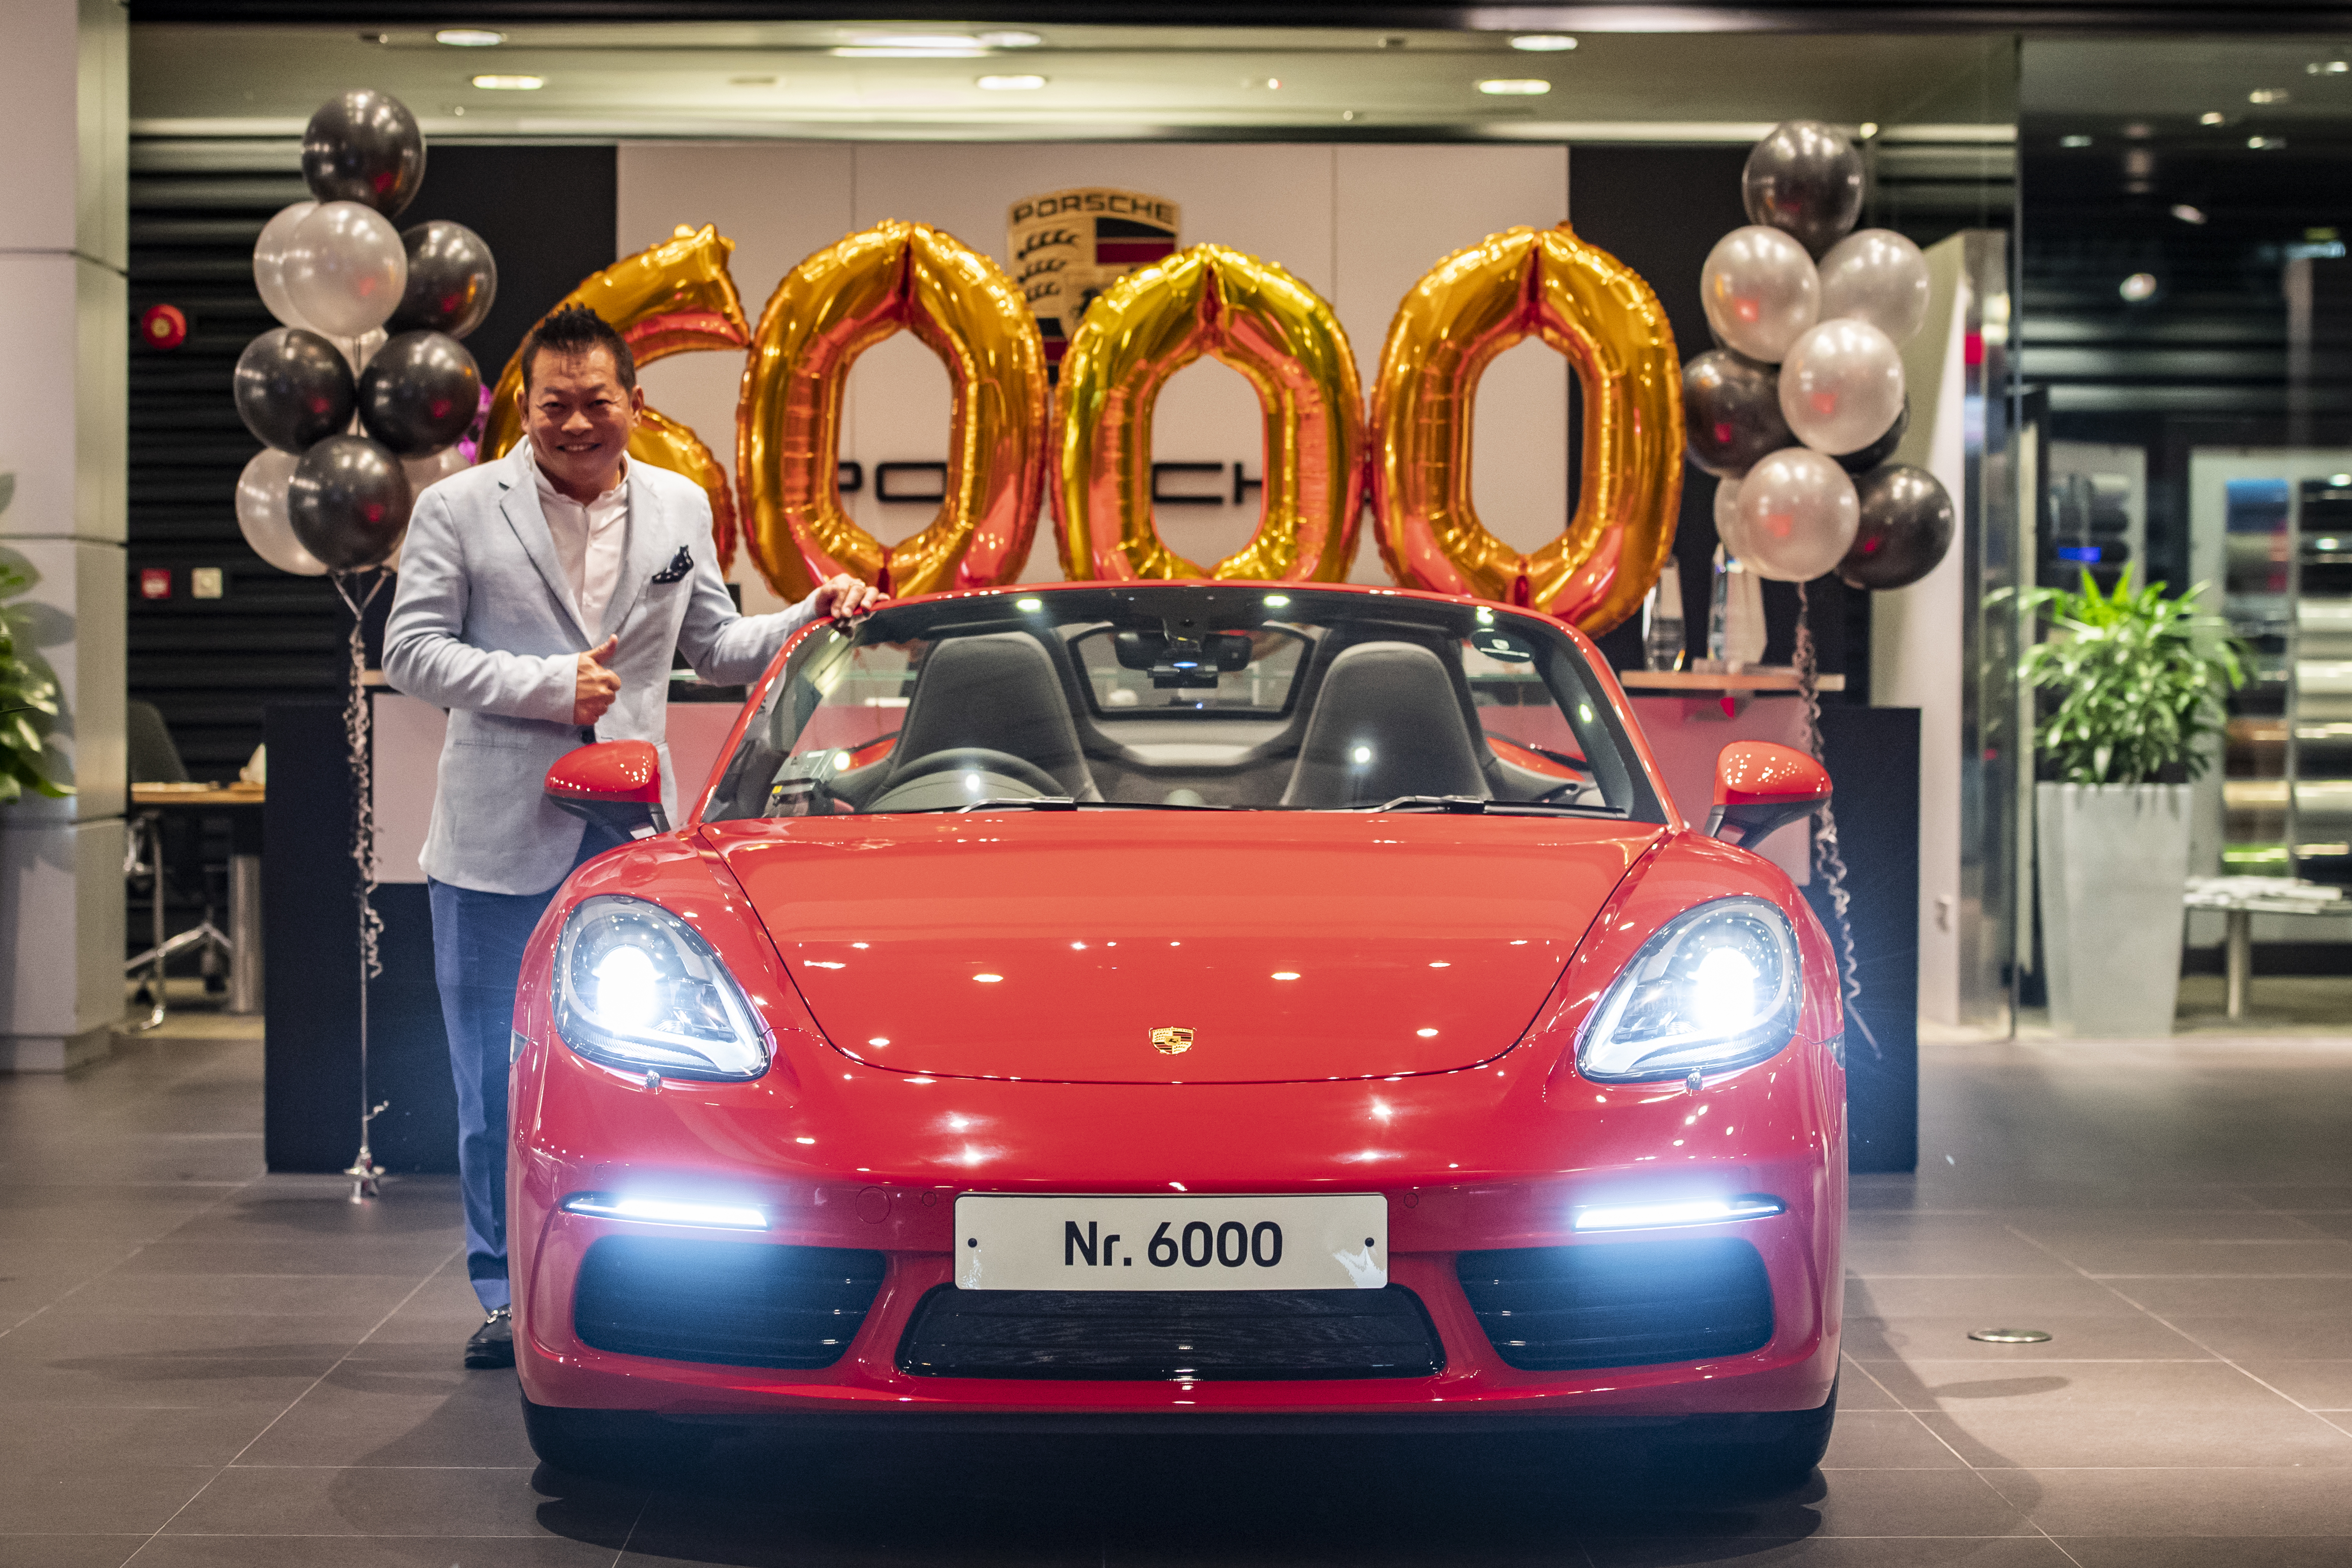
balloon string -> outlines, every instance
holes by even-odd
[[[1817,809],[1817,823],[1812,844],[1812,866],[1826,884],[1836,927],[1844,1014],[1869,1044],[1874,1055],[1885,1054],[1867,1023],[1856,1009],[1860,989],[1849,911],[1851,896],[1846,887],[1847,869],[1842,856],[1832,806],[1826,800]],[[1817,654],[1810,625],[1807,585],[1798,584],[1798,614],[1792,659],[1801,696],[1806,750],[1826,768],[1821,734]]]
[[[372,707],[365,690],[364,612],[391,574],[380,570],[332,573],[331,580],[352,617],[347,643],[348,685],[344,724],[354,796],[351,855],[356,868],[355,896],[358,918],[359,998],[358,1022],[360,1098],[359,1148],[353,1166],[344,1173],[354,1177],[353,1201],[378,1195],[377,1178],[384,1173],[373,1161],[370,1145],[370,1124],[390,1102],[372,1106],[369,1084],[369,983],[382,973],[380,945],[383,922],[371,899],[377,883],[372,772]]]

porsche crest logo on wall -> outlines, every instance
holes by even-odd
[[[1150,1032],[1150,1041],[1155,1050],[1163,1054],[1172,1056],[1183,1053],[1191,1049],[1194,1040],[1194,1030],[1183,1027],[1154,1028]]]
[[[1180,208],[1176,204],[1144,193],[1104,188],[1075,188],[1027,198],[1012,204],[1008,220],[1008,270],[1037,319],[1051,375],[1092,300],[1121,276],[1173,254],[1179,244]]]

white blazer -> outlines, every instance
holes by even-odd
[[[814,616],[811,601],[777,613],[746,618],[733,609],[715,559],[711,512],[702,489],[687,478],[642,462],[631,462],[622,571],[599,628],[581,622],[539,502],[527,441],[507,455],[438,482],[419,496],[403,547],[382,662],[391,685],[450,711],[422,867],[430,878],[466,889],[514,894],[546,893],[564,878],[577,854],[585,823],[547,802],[542,789],[547,768],[587,737],[572,721],[578,657],[617,631],[620,643],[608,666],[621,678],[621,693],[594,727],[593,739],[645,738],[660,746],[665,802],[677,821],[677,785],[664,740],[673,650],[680,652],[706,682],[740,685],[758,677],[784,642]]]

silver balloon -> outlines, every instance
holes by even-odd
[[[1728,554],[1735,558],[1744,558],[1747,552],[1739,507],[1739,496],[1743,481],[1737,477],[1727,477],[1718,481],[1714,495],[1713,516],[1719,541]]]
[[[1801,446],[1772,453],[1759,462],[1741,483],[1738,499],[1741,560],[1766,579],[1806,582],[1836,568],[1853,544],[1859,526],[1859,505],[1853,480],[1831,459]]]
[[[307,199],[286,207],[269,220],[257,237],[253,253],[255,283],[267,309],[279,321],[287,326],[317,329],[294,305],[284,274],[285,261],[292,245],[295,228],[320,205],[317,201]]]
[[[408,479],[413,495],[420,497],[428,486],[441,480],[466,471],[474,465],[455,444],[436,452],[422,456],[401,458],[401,465]]]
[[[1780,375],[1779,393],[1782,413],[1798,439],[1818,452],[1834,455],[1865,449],[1885,434],[1903,412],[1906,392],[1904,369],[1899,350],[1883,330],[1863,320],[1842,319],[1822,322],[1799,337],[1789,351]]]
[[[1847,233],[1859,216],[1866,188],[1864,162],[1847,137],[1833,126],[1816,120],[1785,121],[1756,144],[1745,164],[1742,182],[1745,210],[1753,224],[1769,225],[1792,235],[1817,256]]]
[[[1751,225],[1730,232],[1712,248],[1702,268],[1702,299],[1708,326],[1727,347],[1754,361],[1779,363],[1797,337],[1816,322],[1819,305],[1819,283],[1813,262],[1801,245],[1778,229]]]
[[[1850,235],[1820,260],[1821,319],[1854,319],[1871,322],[1899,345],[1916,336],[1925,324],[1930,290],[1927,265],[1918,246],[1906,236],[1885,229],[1867,229]]]
[[[278,570],[302,576],[323,576],[329,569],[302,547],[293,533],[288,508],[289,486],[299,460],[297,455],[267,447],[249,461],[238,478],[236,494],[236,514],[245,539],[257,554]]]
[[[406,255],[399,233],[383,214],[356,202],[327,202],[298,223],[284,262],[284,277],[293,306],[320,331],[337,337],[357,337],[382,326],[400,302],[405,284]]]

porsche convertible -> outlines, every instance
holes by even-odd
[[[1817,808],[1829,780],[1801,752],[1754,743],[1727,747],[1705,824],[1678,813],[1615,681],[1588,639],[1538,612],[1389,589],[1183,581],[1068,584],[908,599],[799,633],[751,692],[720,765],[669,824],[653,747],[616,741],[572,752],[548,775],[552,799],[635,837],[573,873],[531,940],[515,1018],[509,1206],[518,1367],[532,1442],[551,1463],[592,1469],[653,1442],[690,1446],[735,1427],[1616,1431],[1795,1477],[1820,1458],[1834,1412],[1845,1180],[1843,1019],[1829,943],[1787,877],[1740,844]]]

